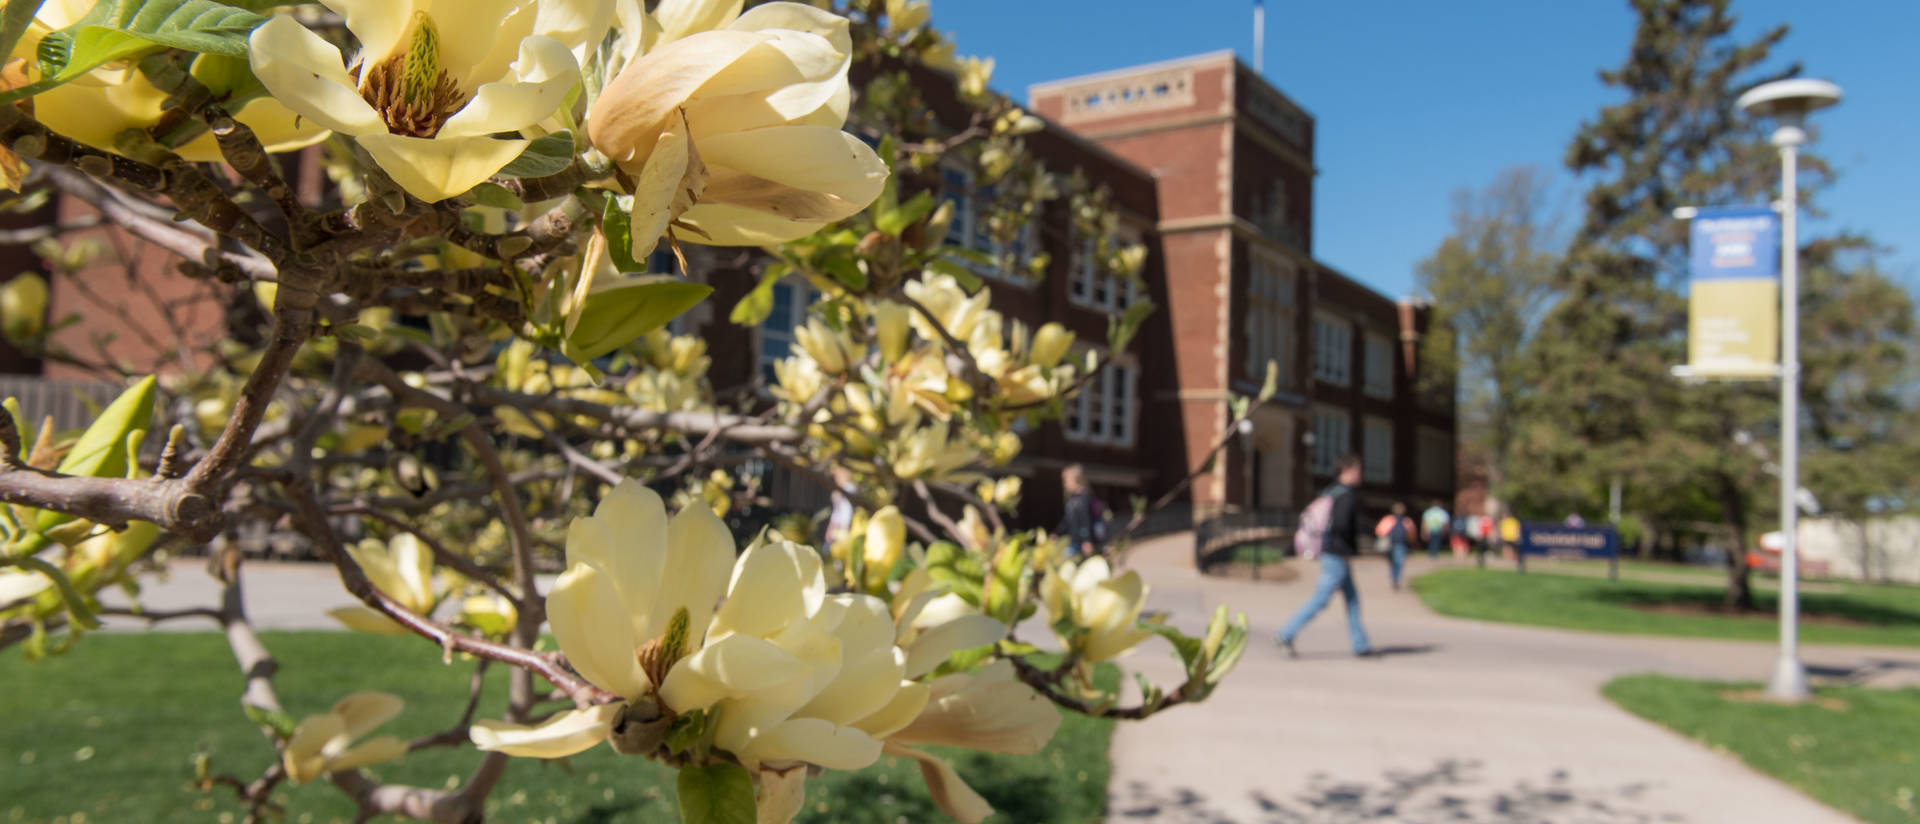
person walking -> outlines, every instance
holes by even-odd
[[[1392,589],[1400,590],[1404,566],[1416,530],[1413,523],[1406,513],[1406,505],[1396,501],[1392,506],[1390,514],[1382,518],[1375,527],[1375,535],[1387,544]]]
[[[1352,575],[1350,563],[1357,550],[1361,532],[1356,490],[1362,476],[1361,459],[1356,455],[1349,455],[1339,460],[1337,482],[1324,493],[1331,501],[1330,513],[1320,555],[1321,574],[1314,592],[1275,638],[1290,657],[1295,655],[1294,640],[1307,623],[1328,605],[1335,590],[1340,592],[1345,600],[1351,649],[1354,655],[1364,657],[1372,655],[1370,643],[1362,623],[1359,597]]]
[[[1451,519],[1451,517],[1438,500],[1422,513],[1422,525],[1429,558],[1436,559],[1445,542]]]
[[[1064,468],[1061,476],[1066,508],[1054,533],[1068,538],[1068,554],[1083,558],[1102,552],[1107,538],[1107,509],[1086,484],[1084,469],[1077,463]]]

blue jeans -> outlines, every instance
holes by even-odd
[[[1393,586],[1397,589],[1400,585],[1405,562],[1409,552],[1409,547],[1403,543],[1396,543],[1391,546],[1389,556],[1391,568],[1391,579]]]
[[[1442,549],[1445,541],[1445,536],[1438,531],[1434,531],[1428,536],[1427,543],[1427,548],[1430,558],[1436,558],[1439,553]]]
[[[1370,650],[1370,644],[1361,622],[1359,597],[1352,577],[1349,559],[1328,553],[1320,556],[1321,574],[1314,593],[1280,632],[1279,639],[1290,644],[1307,623],[1329,604],[1335,589],[1339,590],[1345,599],[1351,648],[1354,655],[1364,654]]]

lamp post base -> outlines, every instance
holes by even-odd
[[[1782,655],[1777,661],[1767,692],[1773,698],[1781,701],[1798,702],[1807,700],[1812,696],[1805,667],[1796,658]]]

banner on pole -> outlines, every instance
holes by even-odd
[[[1689,367],[1698,378],[1759,379],[1777,376],[1779,368],[1779,298],[1780,226],[1778,215],[1766,207],[1700,209],[1691,224],[1691,270],[1689,325]]]

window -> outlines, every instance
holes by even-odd
[[[1350,417],[1346,411],[1328,407],[1319,407],[1313,411],[1313,430],[1312,471],[1317,476],[1330,476],[1335,474],[1338,461],[1349,452],[1351,447]]]
[[[1385,335],[1369,332],[1364,339],[1364,359],[1363,390],[1368,396],[1381,399],[1391,399],[1394,394],[1394,383],[1393,370],[1394,354],[1391,340]]]
[[[1442,492],[1452,490],[1454,479],[1454,456],[1452,436],[1448,431],[1423,425],[1417,432],[1415,476],[1419,486],[1424,490]]]
[[[1069,440],[1129,447],[1133,441],[1137,411],[1134,396],[1137,386],[1137,367],[1127,364],[1113,364],[1104,367],[1081,387],[1077,395],[1066,402],[1066,433]]]
[[[1338,386],[1349,386],[1351,379],[1351,345],[1352,327],[1348,321],[1327,315],[1316,315],[1314,321],[1314,346],[1313,353],[1314,375],[1319,381]]]
[[[1009,250],[994,239],[991,222],[995,191],[993,187],[975,188],[973,175],[966,170],[946,166],[942,170],[942,200],[953,204],[953,217],[945,241],[949,245],[993,256],[994,264],[972,264],[971,268],[980,276],[1024,285],[1031,282],[1026,266],[1038,249],[1038,215],[1029,219],[1019,235],[1012,241],[1010,269],[1001,269],[1002,259]]]
[[[1393,482],[1394,447],[1393,438],[1393,426],[1390,420],[1369,415],[1364,422],[1362,452],[1364,480],[1369,483],[1388,484]]]
[[[942,200],[953,204],[953,217],[945,240],[946,244],[966,248],[972,248],[971,243],[974,219],[974,195],[972,187],[972,176],[963,170],[949,167],[942,170]]]
[[[1292,262],[1281,256],[1256,249],[1250,259],[1250,274],[1248,312],[1244,322],[1247,341],[1246,373],[1252,380],[1264,382],[1269,361],[1278,365],[1278,386],[1292,387],[1292,356],[1296,271]]]
[[[1110,312],[1123,311],[1142,299],[1139,279],[1103,274],[1100,270],[1096,238],[1081,236],[1076,228],[1072,267],[1069,274],[1069,299],[1073,304]],[[1135,231],[1124,229],[1111,241],[1121,247],[1140,244],[1140,235]]]
[[[788,357],[795,342],[794,330],[806,322],[808,308],[819,295],[809,286],[801,282],[782,280],[773,285],[773,309],[759,330],[758,373],[768,386],[776,383],[774,363]]]

